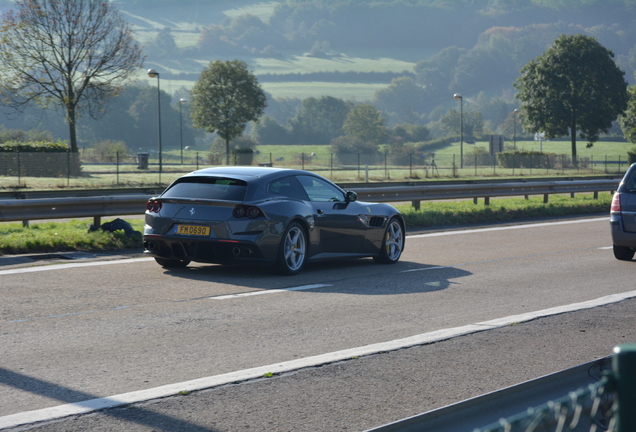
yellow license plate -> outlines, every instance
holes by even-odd
[[[181,235],[205,236],[210,236],[210,227],[206,226],[181,225],[180,225],[175,225],[175,233]]]

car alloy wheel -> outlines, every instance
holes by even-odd
[[[282,239],[278,257],[278,269],[279,273],[289,275],[295,275],[301,270],[305,262],[307,250],[307,241],[305,232],[301,226],[294,221],[287,229]]]
[[[396,218],[392,218],[389,222],[386,229],[382,246],[381,248],[379,257],[377,257],[376,261],[389,264],[396,263],[400,257],[404,247],[404,235],[402,226]]]

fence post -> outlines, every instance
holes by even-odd
[[[67,187],[70,187],[71,167],[70,159],[70,148],[67,148]]]
[[[119,177],[120,167],[120,154],[118,150],[116,153],[116,177],[117,185],[121,184],[120,183]],[[182,162],[183,164],[183,161]]]
[[[633,409],[636,405],[636,344],[625,344],[614,347],[614,355],[612,359],[613,373],[616,381],[617,397],[616,403],[617,407],[616,413],[617,419],[617,432],[631,432],[636,430],[636,410]]]
[[[17,173],[18,179],[18,187],[21,187],[21,161],[20,154],[19,150],[16,151],[17,155],[17,165],[18,175]]]
[[[388,152],[385,152],[384,156],[384,160],[385,176],[386,179],[390,180],[388,173],[388,163],[387,165]]]

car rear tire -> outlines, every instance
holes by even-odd
[[[297,275],[305,265],[307,254],[307,236],[305,231],[301,225],[296,222],[292,222],[285,231],[280,244],[275,269],[276,273],[284,275]]]
[[[634,257],[635,251],[628,247],[613,245],[613,250],[615,258],[619,260],[626,261],[630,261]]]
[[[155,257],[155,261],[161,266],[165,268],[183,268],[187,266],[190,262],[191,261],[174,259]]]
[[[404,248],[405,238],[404,232],[400,222],[396,217],[389,220],[386,228],[379,256],[374,258],[376,262],[387,264],[393,264],[398,262]]]

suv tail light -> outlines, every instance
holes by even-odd
[[[620,213],[621,211],[620,197],[620,193],[615,193],[613,197],[611,205],[611,210],[610,208],[611,213]]]
[[[149,212],[153,212],[157,213],[161,210],[162,206],[162,205],[161,201],[157,200],[150,200],[147,202],[146,209]]]

